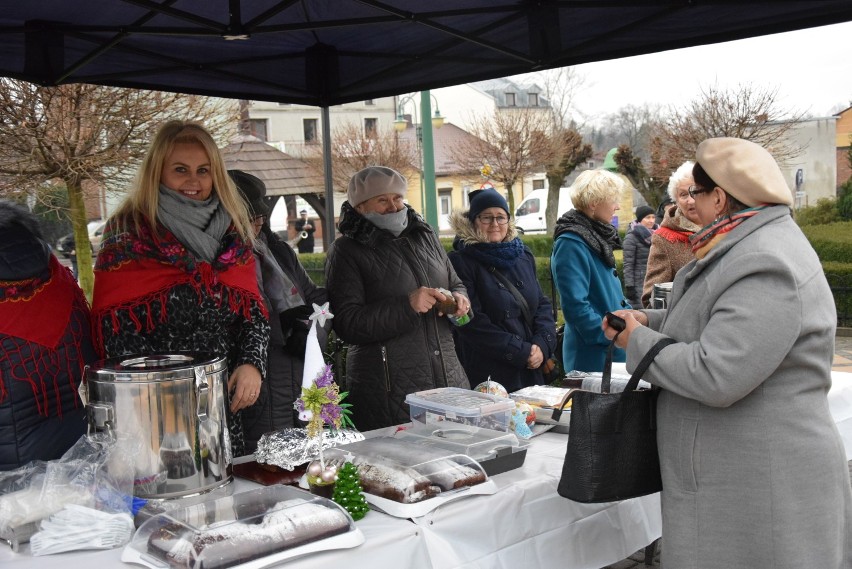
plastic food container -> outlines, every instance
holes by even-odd
[[[481,428],[458,424],[446,423],[439,425],[414,423],[411,427],[398,431],[393,437],[403,440],[409,440],[415,443],[446,450],[471,457],[478,462],[495,457],[501,451],[508,448],[510,452],[520,446],[517,436],[512,433]]]
[[[413,422],[418,423],[433,424],[449,421],[499,431],[508,431],[510,418],[516,404],[510,399],[465,389],[448,387],[418,392],[406,395],[406,402],[410,407],[410,415]]]
[[[141,564],[154,568],[189,568],[222,569],[238,566],[246,569],[264,567],[295,557],[318,551],[354,547],[363,543],[364,537],[345,510],[333,502],[291,487],[271,486],[174,510],[152,517],[142,524],[122,553],[122,561]]]
[[[395,438],[430,447],[439,448],[468,456],[476,460],[490,477],[523,466],[529,441],[519,441],[515,434],[459,424],[447,423],[440,425],[415,423],[411,426],[394,434]]]
[[[439,448],[430,448],[392,437],[377,437],[339,447],[328,452],[329,456],[342,455],[343,459],[352,462],[358,469],[364,492],[402,503],[413,503],[435,497],[443,493],[477,485],[485,482],[488,478],[479,464],[470,457]]]

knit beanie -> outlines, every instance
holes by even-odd
[[[643,205],[636,208],[635,218],[637,222],[641,222],[646,216],[651,215],[655,215],[654,209],[647,205]]]
[[[388,193],[400,194],[405,198],[407,191],[407,179],[398,172],[390,168],[379,166],[373,166],[362,169],[351,177],[347,193],[347,199],[350,205],[354,207],[376,196]]]
[[[725,137],[707,139],[699,144],[696,154],[696,160],[715,183],[739,201],[749,207],[764,203],[793,205],[793,196],[776,162],[770,153],[760,145],[743,139]]]
[[[472,222],[480,213],[486,209],[494,207],[498,207],[507,212],[511,218],[507,202],[501,194],[492,188],[488,188],[474,191],[469,194],[469,198],[470,208],[468,213],[468,217]]]

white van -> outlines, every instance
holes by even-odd
[[[545,214],[548,198],[548,189],[537,189],[530,193],[518,206],[515,213],[515,224],[520,232],[526,234],[540,234],[546,232]],[[562,187],[559,191],[557,218],[573,208],[568,187]]]

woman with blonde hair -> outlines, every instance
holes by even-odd
[[[553,276],[560,298],[565,324],[563,347],[563,366],[565,370],[602,371],[609,343],[599,325],[605,312],[628,307],[617,272],[613,250],[622,246],[616,228],[610,223],[618,208],[624,183],[616,174],[603,170],[589,170],[580,174],[570,188],[574,208],[557,219],[551,265]],[[624,362],[625,352],[619,349],[614,352],[614,361]]]
[[[157,133],[138,172],[134,188],[106,226],[95,269],[93,319],[97,345],[104,357],[183,351],[213,352],[228,357],[230,406],[229,428],[234,455],[243,453],[242,435],[238,412],[256,402],[265,373],[269,327],[265,307],[257,285],[252,245],[254,237],[248,210],[227,172],[221,155],[211,135],[199,124],[175,120],[165,123]]]

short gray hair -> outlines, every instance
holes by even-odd
[[[688,178],[692,178],[692,173],[694,165],[694,161],[686,161],[673,172],[670,176],[668,186],[668,193],[674,203],[677,203],[677,188],[678,184]]]

